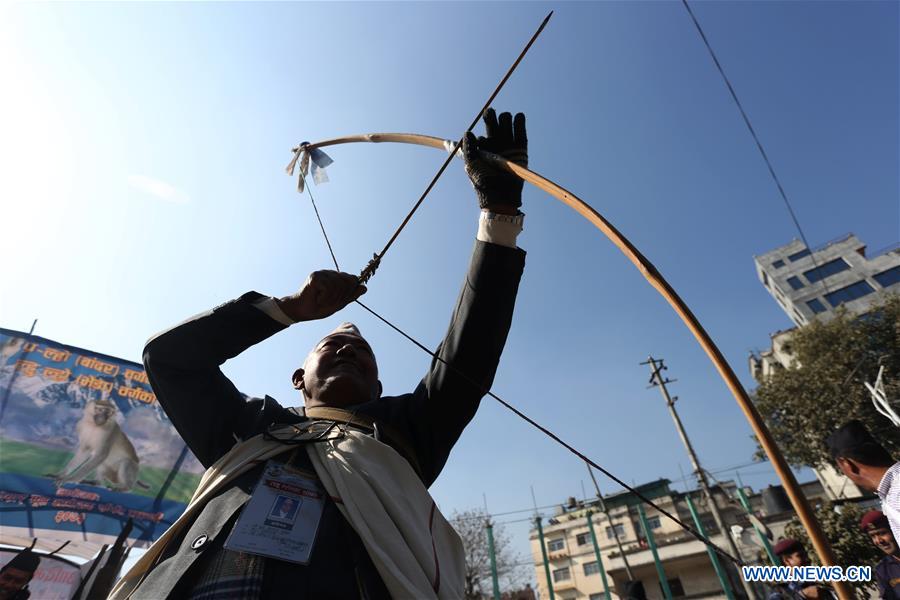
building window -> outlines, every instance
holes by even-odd
[[[679,578],[668,578],[667,580],[673,597],[681,597],[685,596],[684,588]]]
[[[788,261],[795,262],[811,254],[809,249],[807,248],[802,250],[788,256]]]
[[[566,581],[570,579],[571,575],[569,567],[562,568],[553,570],[553,578],[554,582]]]
[[[816,268],[808,270],[803,273],[806,278],[810,283],[814,283],[830,276],[849,269],[850,265],[842,258],[838,258],[823,264]]]
[[[874,279],[884,288],[888,287],[895,284],[900,283],[900,264],[890,269],[874,275]]]
[[[598,593],[594,593],[589,595],[589,600],[603,600],[605,599],[605,595],[602,591]]]
[[[586,533],[581,533],[576,535],[576,541],[577,545],[581,546],[590,543],[590,536],[589,532],[584,532]]]
[[[548,552],[555,552],[563,550],[565,547],[564,538],[560,538],[548,541]]]
[[[798,290],[805,287],[801,280],[797,276],[793,276],[787,279],[788,284],[792,287],[793,290]]]
[[[813,298],[813,299],[806,302],[807,306],[816,314],[823,313],[821,312],[826,312],[827,309],[825,307],[817,298]]]
[[[651,530],[659,529],[661,527],[660,516],[647,517],[647,524]]]
[[[874,289],[865,279],[825,295],[825,298],[832,307],[836,307],[845,302],[849,302],[874,292]]]
[[[772,266],[777,269],[784,268],[785,264],[783,260],[780,259],[772,263]]]
[[[587,576],[597,574],[601,571],[598,564],[595,560],[594,562],[584,563],[583,566],[584,575]]]
[[[803,316],[795,309],[794,308],[793,312],[798,323],[798,324],[802,324],[801,325],[805,323],[805,320]]]
[[[615,524],[615,535],[612,527],[608,526],[606,528],[606,533],[607,539],[614,539],[616,533],[620,537],[624,537],[625,533],[624,524]]]
[[[769,280],[767,275],[765,271],[761,271],[762,277],[763,282],[766,287],[769,287]]]

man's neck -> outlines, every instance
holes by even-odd
[[[878,492],[886,474],[893,467],[891,466],[886,466],[870,467],[871,472],[869,477],[873,487],[873,491]]]

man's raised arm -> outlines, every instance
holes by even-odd
[[[204,466],[209,466],[230,449],[238,440],[255,433],[259,423],[271,418],[281,408],[269,400],[247,401],[219,369],[223,363],[295,322],[323,318],[339,310],[366,291],[353,276],[326,271],[317,271],[310,275],[297,294],[278,299],[251,292],[190,319],[152,338],[145,346],[143,360],[152,387],[160,403],[182,437]]]
[[[511,323],[518,286],[524,268],[525,252],[516,246],[517,235],[521,232],[524,215],[520,212],[523,183],[518,177],[496,168],[480,157],[479,151],[488,151],[527,167],[527,141],[524,115],[520,113],[513,119],[509,112],[498,116],[491,108],[484,116],[487,137],[476,138],[470,132],[464,141],[463,155],[482,210],[477,238],[466,278],[456,304],[448,331],[436,353],[443,361],[433,360],[428,372],[414,395],[418,403],[419,425],[412,424],[419,446],[426,446],[431,473],[426,475],[429,484],[437,477],[455,443],[476,412],[484,392],[491,387]]]
[[[174,327],[151,338],[144,348],[143,362],[152,387],[160,403],[182,437],[203,465],[208,467],[232,447],[236,440],[236,431],[248,404],[219,368],[224,362],[286,327],[255,306],[268,298],[260,294],[252,292],[193,317]]]

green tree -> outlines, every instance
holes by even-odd
[[[828,323],[815,322],[797,329],[790,338],[789,347],[794,363],[788,368],[778,370],[760,384],[755,393],[755,402],[788,462],[796,466],[820,466],[831,461],[823,440],[835,429],[851,419],[857,419],[865,423],[871,433],[895,456],[900,452],[900,431],[875,410],[864,382],[875,382],[880,365],[886,367],[883,378],[888,399],[900,398],[900,296],[890,294],[873,310],[861,317],[842,310]]]
[[[844,568],[854,565],[869,566],[873,568],[885,555],[872,543],[867,534],[860,530],[859,523],[863,513],[856,505],[849,503],[837,506],[831,502],[816,507],[816,516],[834,550],[838,564]],[[803,543],[812,561],[818,564],[816,555],[803,527],[796,517],[785,527],[785,536],[796,539]],[[862,583],[850,583],[854,588],[859,598],[868,598],[867,592],[878,590],[873,581]]]

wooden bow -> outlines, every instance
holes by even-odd
[[[632,263],[672,307],[704,350],[738,403],[783,485],[796,512],[807,532],[823,565],[837,565],[835,556],[811,508],[761,416],[746,391],[714,342],[686,304],[651,262],[619,231],[606,219],[585,201],[556,183],[535,172],[493,154],[482,152],[483,157],[498,167],[510,172],[561,201],[598,228]],[[461,152],[455,148],[455,142],[427,135],[406,133],[371,133],[334,138],[306,145],[308,149],[351,143],[405,143],[456,152],[461,159]]]

